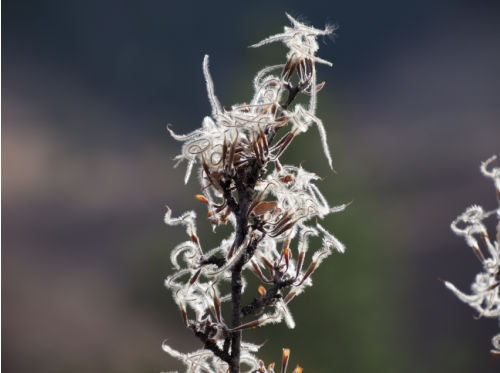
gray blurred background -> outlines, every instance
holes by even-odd
[[[336,39],[323,42],[318,55],[334,62],[334,69],[319,66],[319,79],[328,82],[319,98],[319,116],[324,120],[338,175],[330,174],[314,129],[297,140],[289,150],[288,159],[327,177],[320,187],[334,205],[355,199],[348,210],[324,222],[348,247],[346,255],[332,255],[314,275],[315,286],[292,303],[297,329],[274,325],[245,333],[247,339],[264,344],[260,356],[267,362],[280,359],[281,347],[292,348],[291,365],[299,363],[309,372],[499,372],[500,362],[489,357],[490,339],[498,330],[497,322],[489,319],[473,320],[474,312],[446,290],[437,278],[449,279],[466,291],[480,265],[463,241],[451,233],[448,223],[473,202],[490,209],[496,206],[493,184],[479,174],[479,162],[500,151],[500,10],[497,1],[289,1],[214,2],[172,1],[7,1],[2,2],[2,236],[2,367],[7,372],[159,372],[182,367],[160,349],[163,340],[183,352],[199,347],[198,341],[182,325],[181,317],[162,281],[171,270],[168,251],[185,236],[182,229],[163,226],[164,204],[170,205],[176,214],[193,207],[202,215],[203,207],[191,196],[198,192],[196,183],[183,186],[184,168],[174,169],[172,158],[181,151],[164,127],[170,121],[181,134],[197,128],[209,110],[201,69],[202,56],[208,52],[217,95],[224,106],[250,99],[249,83],[262,66],[283,62],[285,47],[273,44],[254,51],[247,46],[281,30],[287,22],[285,11],[318,27],[333,23],[339,26]],[[205,247],[216,245],[206,222],[198,223]]]

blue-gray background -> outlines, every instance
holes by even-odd
[[[300,363],[307,372],[497,372],[500,362],[489,358],[490,338],[499,330],[495,320],[473,320],[474,312],[451,295],[436,278],[450,279],[466,291],[480,265],[461,239],[451,234],[448,223],[473,202],[492,209],[496,204],[493,185],[479,174],[479,162],[500,151],[500,12],[496,1],[248,1],[6,1],[2,2],[2,218],[2,368],[9,372],[155,372],[179,369],[179,364],[160,350],[164,338],[178,350],[189,351],[200,345],[184,328],[170,294],[163,287],[163,280],[170,271],[169,250],[184,237],[183,230],[162,225],[165,203],[177,212],[195,208],[203,216],[203,208],[192,197],[198,190],[196,184],[182,185],[183,169],[173,169],[172,157],[181,150],[164,129],[170,121],[180,133],[195,129],[209,110],[201,70],[202,56],[208,52],[217,95],[224,106],[250,99],[249,81],[261,66],[283,62],[285,49],[279,44],[251,50],[248,45],[283,29],[286,11],[319,27],[333,23],[339,26],[336,40],[324,40],[319,55],[334,62],[334,68],[319,67],[319,79],[328,82],[319,99],[319,116],[324,119],[338,175],[329,173],[314,129],[294,143],[287,158],[327,177],[320,186],[333,205],[355,199],[348,211],[326,220],[326,225],[348,246],[347,254],[331,256],[314,275],[315,286],[291,304],[298,327],[270,326],[244,334],[254,342],[268,341],[259,355],[268,362],[280,359],[281,347],[292,348],[292,364]],[[204,221],[200,221],[201,240],[209,247],[215,244]]]

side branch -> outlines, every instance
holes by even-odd
[[[305,89],[306,89],[310,82],[309,81],[305,81],[305,82],[300,83],[295,86],[293,86],[289,83],[288,82],[284,84],[284,86],[288,91],[288,96],[287,100],[283,105],[282,103],[281,107],[283,110],[287,110],[290,105],[294,100],[298,93],[299,93]]]
[[[200,265],[206,265],[213,264],[217,266],[219,268],[223,267],[226,263],[226,259],[215,255],[213,255],[205,259],[200,262]]]
[[[227,351],[224,351],[220,349],[214,341],[209,338],[207,334],[199,331],[195,331],[195,336],[199,338],[204,344],[204,348],[205,348],[211,351],[218,357],[222,360],[229,364],[230,364],[231,360],[232,360],[231,357]]]
[[[282,297],[282,296],[279,292],[281,289],[289,286],[294,282],[294,279],[287,279],[289,280],[275,282],[274,286],[267,290],[263,296],[256,298],[248,305],[242,308],[241,313],[243,317],[245,317],[256,313],[262,308],[274,304],[276,300]]]

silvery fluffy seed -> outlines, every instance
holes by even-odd
[[[451,228],[454,233],[464,238],[467,244],[481,261],[483,266],[482,271],[477,274],[474,281],[471,285],[471,294],[466,294],[455,287],[452,283],[445,281],[446,287],[452,291],[459,299],[473,308],[478,312],[479,317],[488,317],[500,320],[500,296],[499,292],[500,282],[500,168],[496,167],[489,168],[492,162],[497,159],[495,155],[482,163],[480,169],[482,174],[494,181],[499,202],[499,206],[496,210],[486,211],[480,206],[474,205],[468,208],[451,223]],[[485,220],[493,215],[497,215],[498,220],[496,236],[496,241],[492,242],[488,235],[488,231],[485,224]],[[500,333],[492,338],[492,354],[500,355]],[[484,247],[488,255],[484,256]]]

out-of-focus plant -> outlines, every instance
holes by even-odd
[[[201,192],[194,197],[207,206],[208,212],[206,216],[213,228],[230,223],[235,231],[211,250],[203,249],[196,230],[196,214],[193,210],[174,218],[169,207],[165,216],[166,225],[184,225],[189,240],[174,247],[170,257],[176,272],[165,280],[166,287],[170,289],[181,312],[184,323],[202,343],[202,349],[191,353],[180,353],[164,342],[163,349],[172,356],[183,361],[189,372],[240,372],[241,365],[248,366],[250,372],[274,372],[274,363],[267,366],[255,356],[259,346],[242,341],[242,331],[248,329],[284,320],[291,329],[295,326],[289,307],[290,301],[312,284],[311,276],[320,264],[333,250],[344,252],[344,246],[318,222],[327,215],[344,210],[347,203],[331,208],[314,183],[320,177],[298,166],[280,164],[280,157],[298,135],[314,125],[318,128],[323,150],[332,170],[332,162],[322,121],[316,115],[317,94],[326,83],[317,84],[315,63],[332,64],[316,56],[318,48],[317,36],[332,34],[333,28],[328,27],[322,30],[307,26],[287,15],[293,26],[284,28],[284,32],[267,38],[251,47],[258,47],[277,41],[283,42],[289,49],[285,64],[266,67],[258,72],[253,81],[254,94],[250,102],[232,106],[230,110],[223,108],[216,97],[208,66],[208,56],[204,57],[203,68],[212,114],[204,118],[202,127],[186,135],[177,135],[168,127],[172,136],[183,143],[182,153],[175,159],[187,162],[186,183],[194,169],[201,185]],[[243,304],[242,295],[247,284],[243,274],[246,270],[253,273],[261,283],[257,288],[259,295],[247,304]],[[314,236],[322,237],[322,247],[309,251],[309,239]],[[285,372],[290,352],[284,348],[281,372]],[[298,94],[308,95],[307,104],[303,105],[294,102]],[[220,284],[230,282],[230,292],[223,294]],[[300,373],[303,369],[298,365],[293,373]]]
[[[482,271],[476,275],[475,281],[471,285],[472,294],[466,294],[456,288],[452,283],[445,281],[445,285],[462,301],[468,304],[478,312],[479,317],[484,316],[500,320],[500,297],[499,293],[500,283],[500,168],[488,168],[497,157],[493,156],[481,164],[480,171],[485,176],[494,180],[499,208],[487,212],[480,206],[474,205],[468,208],[451,223],[451,228],[454,233],[464,238],[467,244],[473,251],[483,266]],[[492,242],[489,237],[487,228],[484,221],[495,214],[499,222],[497,223],[496,242]],[[500,333],[492,338],[493,347],[491,354],[500,358]],[[484,251],[488,253],[485,257]]]

